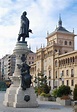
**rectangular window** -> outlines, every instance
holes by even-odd
[[[49,70],[49,79],[51,79],[51,70]]]
[[[57,70],[56,72],[56,79],[57,77]]]
[[[66,84],[67,82],[67,86],[69,86],[69,80],[67,80]]]
[[[68,77],[68,70],[66,70],[66,74]]]
[[[66,54],[68,51],[65,51]]]
[[[74,80],[71,80],[71,86],[74,86]]]
[[[74,77],[74,71],[75,70],[71,69],[71,77]]]
[[[49,86],[51,86],[51,82],[49,80]]]
[[[62,81],[62,85],[64,85],[64,81]]]
[[[31,58],[34,59],[34,57]]]
[[[55,62],[55,66],[57,67],[57,59]]]
[[[31,62],[28,63],[31,64]]]
[[[64,69],[62,72],[62,76],[64,76]]]
[[[31,59],[31,57],[28,58]]]

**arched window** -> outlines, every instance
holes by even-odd
[[[70,41],[69,44],[70,45],[73,43]]]
[[[61,60],[61,64],[63,65],[63,60]]]
[[[74,77],[74,69],[71,69],[71,77]]]
[[[55,49],[55,52],[57,52],[57,49]]]
[[[68,65],[69,63],[69,57],[68,59]]]
[[[74,56],[73,58],[73,64],[74,62]]]
[[[67,41],[65,41],[65,45],[67,45]]]
[[[70,59],[70,64],[72,61],[72,56]]]
[[[64,66],[65,64],[65,58],[64,60]]]
[[[62,61],[62,65],[64,66],[64,58]]]
[[[55,62],[55,66],[57,67],[57,59]]]
[[[67,58],[66,60],[66,65],[67,63]]]

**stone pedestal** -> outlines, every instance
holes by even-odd
[[[13,52],[16,56],[16,61],[15,70],[13,76],[12,75],[11,79],[13,82],[13,84],[9,87],[11,88],[8,88],[5,94],[4,100],[3,104],[6,106],[16,107],[23,108],[23,107],[26,108],[33,107],[37,107],[38,106],[38,102],[36,101],[36,97],[33,87],[27,88],[25,89],[27,90],[22,90],[21,85],[21,72],[17,65],[18,64],[22,64],[21,58],[23,53],[24,55],[25,53],[25,58],[29,52],[29,50],[27,46],[27,42],[22,43],[24,42],[18,42],[15,47],[14,51]],[[29,101],[25,101],[24,99],[27,94],[30,98],[30,100]]]

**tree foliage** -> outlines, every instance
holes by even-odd
[[[69,96],[67,95],[71,94],[71,90],[69,86],[64,85],[60,85],[62,86],[59,86],[59,88],[53,90],[52,93],[53,96],[56,97]]]
[[[57,96],[58,88],[57,88],[52,91],[52,95],[56,98]]]
[[[38,75],[35,79],[35,83],[37,84],[37,92],[40,96],[41,93],[45,93],[48,94],[49,93],[51,88],[49,88],[51,87],[47,85],[47,77],[42,73],[38,73]],[[35,91],[36,91],[36,90],[35,89]]]
[[[4,81],[0,81],[0,91],[5,91],[7,88],[7,86],[5,82]]]
[[[73,99],[76,100],[77,100],[77,85],[76,83],[73,94]]]
[[[58,89],[57,93],[57,97],[62,97],[63,95],[67,95],[71,94],[71,91],[70,87],[65,85],[61,85]]]

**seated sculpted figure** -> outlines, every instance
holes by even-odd
[[[17,65],[18,67],[21,71],[21,86],[23,90],[26,90],[26,88],[30,88],[31,82],[30,67],[30,66],[25,63],[27,62],[23,62],[23,64],[22,65],[18,64]]]
[[[21,67],[21,75],[22,77],[21,82],[21,86],[23,90],[26,90],[26,88],[30,88],[31,80],[30,70],[30,66],[25,63],[23,63]]]

